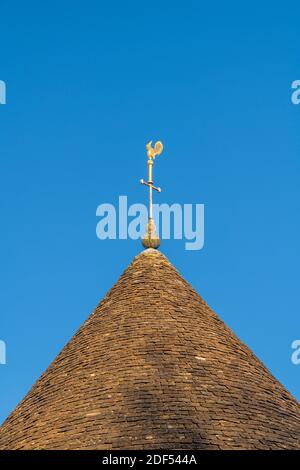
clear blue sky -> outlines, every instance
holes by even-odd
[[[291,104],[291,82],[299,78],[300,2],[207,2],[191,1],[111,2],[85,1],[17,2],[1,1],[0,58],[0,79],[7,83],[7,104],[0,107],[1,209],[0,252],[1,261],[0,338],[7,343],[7,366],[0,366],[0,421],[6,417],[85,319],[142,247],[138,241],[101,241],[96,238],[96,207],[103,202],[116,203],[119,195],[128,195],[130,203],[146,201],[146,192],[138,180],[146,177],[145,143],[150,139],[163,139],[165,150],[155,168],[157,183],[164,188],[156,202],[205,203],[205,248],[200,251],[185,251],[183,241],[165,241],[161,248],[175,266],[218,314],[258,356],[272,372],[299,399],[300,367],[291,364],[291,341],[300,338],[299,248],[300,107]]]

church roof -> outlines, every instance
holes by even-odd
[[[0,449],[240,449],[272,449],[299,448],[300,422],[300,405],[270,373],[257,357],[244,345],[181,276],[163,254],[153,249],[147,249],[138,255],[79,330],[40,378],[0,429]]]

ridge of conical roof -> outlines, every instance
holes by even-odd
[[[176,270],[162,253],[148,248],[136,257],[91,315],[35,384],[27,395],[0,428],[0,449],[239,449],[268,449],[299,448],[300,420],[300,405],[270,373],[261,362],[232,332]]]

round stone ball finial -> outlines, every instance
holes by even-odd
[[[156,231],[156,227],[154,222],[152,218],[149,218],[149,220],[147,224],[147,229],[146,233],[143,237],[142,239],[142,243],[145,248],[158,248],[160,245],[160,239]]]

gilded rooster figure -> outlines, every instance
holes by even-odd
[[[153,149],[152,145],[152,141],[150,141],[146,146],[147,150],[147,154],[148,158],[150,158],[154,160],[156,156],[161,154],[163,150],[163,146],[162,142],[158,141],[155,144]]]

